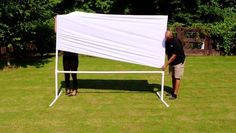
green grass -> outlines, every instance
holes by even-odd
[[[181,84],[180,94],[177,100],[171,102],[165,95],[165,99],[171,108],[166,108],[156,95],[151,91],[158,89],[160,81],[160,75],[146,74],[110,74],[106,75],[92,74],[82,74],[78,76],[80,87],[79,94],[75,97],[69,97],[63,94],[52,108],[48,106],[54,98],[54,58],[43,59],[40,63],[22,62],[18,64],[19,68],[11,70],[0,70],[0,133],[42,133],[68,133],[70,132],[91,133],[154,133],[165,132],[170,133],[177,132],[186,133],[191,132],[195,133],[202,132],[211,132],[215,133],[228,132],[236,132],[236,89],[236,57],[187,57],[184,78]],[[136,65],[101,59],[84,56],[80,56],[80,70],[157,70],[152,68]],[[171,79],[166,71],[165,82],[166,89],[171,86]],[[63,75],[60,73],[59,79],[63,82]]]

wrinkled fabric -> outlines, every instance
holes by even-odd
[[[56,49],[59,50],[93,56],[103,58],[137,64],[159,68],[164,64],[165,58],[165,34],[167,26],[167,21],[168,17],[160,15],[119,15],[87,13],[79,12],[71,12],[73,13],[62,15],[57,15],[57,34]]]

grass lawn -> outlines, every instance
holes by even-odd
[[[173,101],[169,100],[165,95],[165,100],[171,106],[167,109],[152,90],[158,90],[161,76],[153,74],[110,74],[106,75],[98,74],[84,74],[78,75],[79,81],[79,94],[75,97],[69,97],[63,94],[51,109],[49,105],[54,98],[54,57],[43,60],[39,62],[20,62],[19,68],[11,70],[0,70],[0,133],[70,133],[134,133],[155,133],[164,132],[175,133],[173,132],[187,133],[191,132],[196,133],[200,132],[225,133],[236,132],[236,57],[187,57],[184,78],[181,84],[180,94],[177,100]],[[157,70],[153,68],[84,56],[80,56],[80,70]],[[171,83],[171,78],[166,71],[165,82],[166,89],[170,89]],[[60,73],[59,80],[63,81],[63,75]],[[59,86],[64,82],[59,82]]]

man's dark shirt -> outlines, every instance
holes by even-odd
[[[181,41],[177,38],[172,38],[174,39],[168,40],[166,42],[166,53],[168,57],[168,61],[174,53],[177,56],[174,61],[169,64],[172,65],[176,65],[180,63],[184,63],[185,59],[185,56],[183,48]]]

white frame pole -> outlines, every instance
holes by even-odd
[[[160,98],[160,100],[167,106],[165,107],[169,107],[169,106],[164,100],[164,71],[162,71],[161,76],[162,74],[161,83],[161,94],[158,93],[160,92],[156,92],[156,93]]]
[[[55,97],[51,104],[48,106],[52,107],[53,105],[57,100],[60,96],[62,92],[61,90],[58,94],[58,50],[56,50],[55,66]]]
[[[169,106],[164,100],[164,71],[59,71],[58,68],[58,64],[57,66],[58,61],[58,57],[57,56],[56,58],[56,63],[55,78],[56,76],[55,81],[56,94],[55,98],[51,104],[49,105],[50,107],[54,104],[61,94],[62,91],[61,90],[58,95],[58,91],[58,73],[72,73],[89,74],[146,74],[144,73],[149,74],[153,74],[160,73],[162,77],[161,78],[161,94],[158,93],[160,92],[156,92],[156,93],[159,97],[161,101],[165,104],[166,107],[170,107]],[[58,56],[58,52],[55,54]]]

